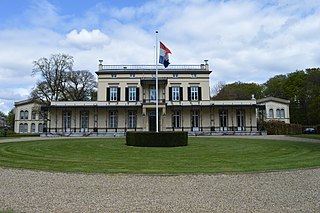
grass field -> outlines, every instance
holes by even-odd
[[[190,137],[188,146],[183,147],[165,148],[155,148],[135,147],[125,146],[125,138],[93,138],[37,141],[12,143],[4,143],[0,144],[0,167],[24,168],[48,171],[71,172],[98,173],[154,174],[194,174],[228,172],[242,172],[261,171],[280,170],[298,168],[316,167],[320,165],[320,144],[314,143],[306,143],[278,141],[247,139],[215,138]]]
[[[294,137],[307,138],[320,140],[320,135],[318,134],[302,134],[298,135],[290,135]]]

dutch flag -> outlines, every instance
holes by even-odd
[[[160,41],[160,52],[159,63],[163,64],[166,69],[168,67],[170,63],[169,62],[169,57],[168,55],[169,53],[172,54],[170,50]]]

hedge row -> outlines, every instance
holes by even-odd
[[[7,131],[7,132],[3,130],[0,130],[0,137],[40,137],[40,134],[38,133],[15,133],[11,131]]]
[[[284,135],[297,134],[301,134],[302,132],[302,126],[299,124],[287,124],[281,121],[265,121],[261,124],[263,128],[263,130],[267,130],[267,134],[272,135]]]
[[[131,131],[126,133],[126,145],[133,146],[154,147],[168,147],[183,146],[187,146],[188,144],[188,133],[186,132],[135,132],[131,132]]]
[[[316,133],[319,134],[320,134],[320,124],[315,126],[317,127],[314,129],[316,129]]]

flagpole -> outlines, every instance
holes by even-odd
[[[158,52],[158,31],[154,32],[156,33],[156,61],[155,59],[156,67],[156,132],[159,132],[159,119],[158,102],[158,59],[159,61]]]

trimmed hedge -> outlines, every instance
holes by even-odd
[[[131,131],[126,133],[126,145],[131,146],[153,147],[170,147],[183,146],[187,146],[188,144],[188,133],[186,132],[135,132],[131,132]]]
[[[6,134],[5,131],[1,130],[0,131],[0,137],[40,137],[40,134],[38,133],[15,133],[12,131],[8,131]]]
[[[301,134],[302,132],[302,126],[299,124],[287,124],[281,121],[268,121],[262,123],[263,129],[264,130],[266,130],[268,135],[286,135],[297,134]]]

